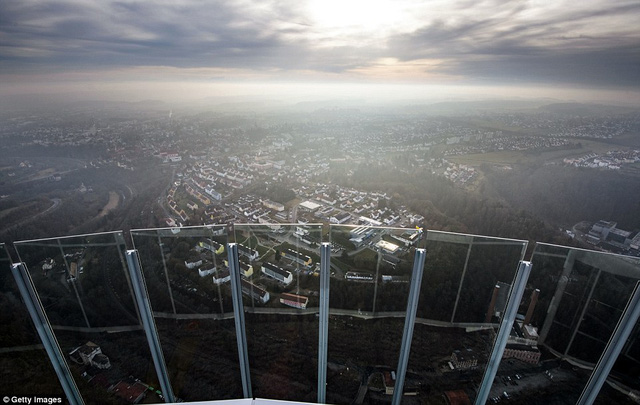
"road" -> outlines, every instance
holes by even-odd
[[[6,229],[6,231],[12,230],[20,227],[39,218],[52,212],[56,210],[60,205],[62,201],[58,198],[54,198],[50,200],[52,201],[52,205],[43,211],[39,213],[29,217],[27,217],[15,224]]]

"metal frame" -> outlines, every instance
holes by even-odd
[[[412,340],[415,321],[419,299],[421,285],[426,253],[426,249],[416,249],[415,254],[411,282],[404,327],[403,335],[398,364],[396,371],[396,380],[392,400],[392,405],[399,405],[402,399],[404,384]]]
[[[54,335],[51,327],[27,270],[25,263],[18,263],[11,266],[11,271],[16,282],[21,295],[53,367],[70,404],[75,405],[80,405],[85,404],[83,400],[72,376],[67,363]]]
[[[517,312],[522,299],[532,266],[531,262],[525,261],[520,261],[513,285],[510,292],[504,315],[501,321],[500,325],[490,358],[487,364],[475,403],[475,405],[483,405],[487,402],[492,385],[500,364]]]
[[[252,398],[252,391],[250,375],[250,369],[248,357],[244,310],[242,298],[242,288],[239,268],[238,247],[237,243],[227,243],[228,254],[228,258],[234,314],[239,361],[239,364],[244,398]]]
[[[144,328],[156,371],[164,398],[165,402],[169,403],[176,402],[169,378],[167,369],[159,339],[157,330],[151,309],[149,298],[140,264],[137,250],[126,250],[126,257],[136,302],[140,312],[141,321]]]
[[[321,404],[326,403],[326,386],[327,368],[328,346],[328,329],[330,281],[330,261],[331,247],[330,243],[324,242],[321,246],[320,288],[319,295],[319,328],[318,351],[318,389],[317,402]]]
[[[583,405],[592,404],[595,400],[608,376],[613,366],[640,317],[640,281],[636,283],[631,297],[617,325],[593,371],[577,403],[579,405]]]

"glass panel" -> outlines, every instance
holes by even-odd
[[[327,403],[373,403],[390,400],[389,389],[393,390],[393,379],[398,362],[415,248],[424,243],[421,231],[414,229],[388,228],[364,226],[331,226],[331,243],[332,247],[330,293],[330,309],[328,347]]]
[[[235,225],[234,239],[238,246],[241,268],[250,269],[243,284],[246,331],[252,390],[255,397],[312,402],[317,401],[318,307],[320,246],[323,226],[317,224],[299,225]]]
[[[145,396],[148,401],[163,402],[157,391],[158,384],[156,374],[131,288],[131,283],[125,261],[125,246],[122,232],[109,233],[17,242],[15,246],[21,260],[26,263],[29,273],[62,351],[65,355],[75,381],[86,403],[107,403],[120,404],[122,400],[131,401],[139,396]]]
[[[640,358],[640,324],[636,323],[635,327],[631,335],[619,356],[614,366],[594,403],[598,405],[609,405],[613,403],[617,404],[626,405],[637,404],[640,391]]]
[[[505,398],[505,391],[514,403],[576,403],[596,362],[601,355],[614,329],[631,294],[640,273],[639,259],[594,251],[537,243],[532,256],[532,269],[527,288],[520,306],[519,317],[514,328],[514,334],[509,341],[489,398]],[[608,403],[619,403],[617,394],[610,390],[605,390]],[[634,369],[616,367],[624,373]],[[637,372],[632,377],[637,380]]]
[[[428,231],[425,244],[427,252],[405,387],[405,402],[410,394],[417,395],[420,401],[442,401],[445,397],[452,401],[474,401],[495,340],[496,334],[519,263],[522,259],[527,245],[525,241]]]
[[[229,274],[227,264],[227,230],[225,226],[207,226],[162,229],[132,230],[131,234],[135,247],[138,251],[154,317],[174,394],[182,401],[216,400],[243,397],[242,393]]]
[[[0,323],[2,330],[0,337],[0,379],[4,388],[2,394],[12,396],[23,397],[43,397],[66,398],[47,354],[42,345],[27,309],[24,304],[17,286],[10,269],[11,262],[8,253],[4,244],[0,244]]]

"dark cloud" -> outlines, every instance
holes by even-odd
[[[152,66],[191,68],[211,67],[284,72],[295,70],[338,73],[375,66],[382,57],[411,62],[425,59],[437,61],[437,73],[484,82],[555,82],[640,87],[640,33],[635,24],[624,25],[619,18],[640,15],[640,4],[636,1],[585,5],[549,11],[534,9],[528,2],[495,0],[454,2],[445,10],[429,10],[433,16],[425,18],[425,24],[412,32],[390,36],[373,46],[364,33],[360,37],[336,38],[334,33],[320,31],[305,13],[305,3],[291,0],[253,3],[238,1],[204,1],[197,0],[145,2],[73,0],[43,2],[32,0],[2,0],[0,4],[0,73],[31,72],[46,72]]]
[[[526,10],[519,6],[512,12],[499,17],[490,16],[483,19],[471,18],[448,24],[437,20],[409,34],[398,35],[389,39],[388,46],[389,55],[404,61],[427,59],[444,59],[440,73],[465,77],[473,81],[499,82],[584,84],[602,86],[630,86],[636,88],[640,87],[640,32],[636,26],[616,25],[616,18],[630,13],[640,16],[640,3],[613,6],[597,10],[567,11],[548,18],[533,20],[525,24],[512,22],[513,17]],[[591,26],[608,20],[611,24],[609,32],[586,35],[582,32],[590,32]]]
[[[268,68],[282,66],[283,59],[276,62],[286,48],[295,49],[295,44],[289,44],[285,37],[296,33],[296,28],[289,26],[280,31],[273,26],[271,18],[254,19],[241,8],[232,6],[232,2],[176,2],[177,5],[160,5],[153,2],[131,4],[118,2],[95,6],[79,2],[60,3],[55,6],[24,3],[9,1],[0,5],[0,67],[7,68],[39,63],[43,68],[51,68],[48,64],[59,64],[63,69],[68,66],[91,67],[158,65],[189,67],[221,67]],[[301,46],[294,52],[299,56],[304,53],[305,48]],[[290,17],[283,12],[284,18]]]

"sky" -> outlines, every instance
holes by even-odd
[[[447,0],[423,1],[401,0],[226,0],[222,1],[180,0],[137,1],[87,0],[1,0],[0,5],[0,96],[27,94],[74,94],[95,98],[127,98],[134,99],[256,95],[271,95],[376,96],[384,98],[415,98],[435,96],[553,97],[582,100],[617,100],[640,105],[640,0],[571,0]]]

